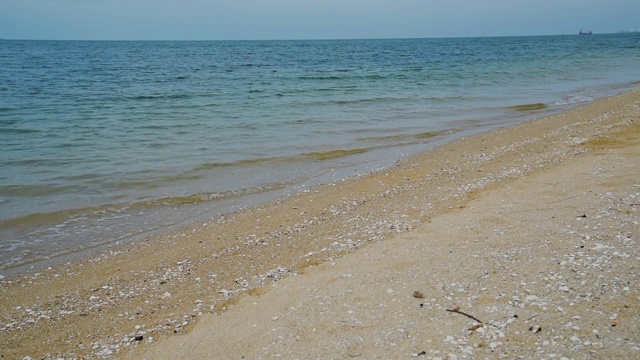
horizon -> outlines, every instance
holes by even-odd
[[[76,0],[3,0],[0,4],[0,38],[15,40],[162,41],[344,40],[449,38],[568,35],[577,34],[581,28],[599,34],[616,33],[639,27],[637,15],[640,11],[640,2],[636,0],[567,0],[559,3],[555,0],[541,0],[535,3],[521,0],[487,0],[481,3],[471,0],[399,0],[391,4],[381,0],[346,0],[338,2],[323,0],[276,0],[266,3],[256,0],[239,0],[232,2],[217,0],[105,0],[100,2]]]
[[[511,35],[479,36],[453,36],[431,37],[403,37],[371,38],[303,38],[297,39],[293,38],[289,39],[32,39],[4,38],[0,37],[0,40],[7,41],[52,41],[85,42],[261,42],[316,41],[360,41],[393,40],[454,39],[470,39],[495,38],[541,37],[570,36],[578,36],[581,34],[577,33],[559,34],[553,34]],[[594,36],[605,35],[630,34],[640,32],[640,30],[633,30],[622,30],[617,32],[597,33],[589,34]]]

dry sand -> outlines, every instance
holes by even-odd
[[[633,91],[560,114],[457,141],[377,173],[314,188],[264,206],[202,223],[133,245],[124,246],[35,273],[1,280],[0,287],[0,356],[10,359],[35,358],[256,359],[278,357],[289,359],[392,358],[640,358],[640,324],[638,279],[640,272],[640,91]]]

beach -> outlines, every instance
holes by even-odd
[[[590,37],[564,36],[340,40],[244,41],[3,41],[5,60],[0,68],[0,89],[0,276],[9,276],[119,244],[135,242],[186,225],[261,204],[311,187],[385,167],[453,140],[548,115],[637,88],[640,77],[636,46],[639,34],[603,34]]]
[[[640,91],[635,90],[557,114],[461,139],[378,170],[310,188],[272,202],[203,221],[132,244],[110,246],[108,250],[26,274],[0,279],[0,355],[4,358],[129,358],[133,359],[218,358],[451,358],[632,358],[640,356],[638,279],[640,263],[637,244],[640,234]]]

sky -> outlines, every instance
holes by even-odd
[[[402,38],[575,34],[582,28],[598,33],[608,33],[640,27],[640,0],[223,0],[0,0],[0,39],[86,40],[228,40]]]

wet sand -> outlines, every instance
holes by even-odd
[[[411,358],[460,358],[527,357],[544,358],[631,358],[640,356],[640,327],[638,280],[640,265],[637,243],[640,233],[640,94],[637,90],[562,113],[447,144],[382,171],[306,190],[275,202],[205,222],[132,245],[118,247],[39,272],[0,280],[0,354],[5,358],[198,358]]]

